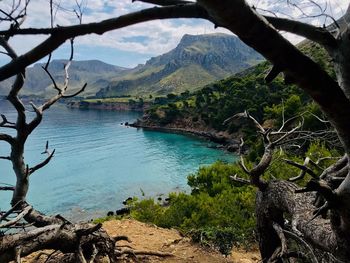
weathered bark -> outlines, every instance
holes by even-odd
[[[109,237],[105,231],[101,229],[101,225],[82,224],[74,225],[68,224],[58,225],[56,224],[32,230],[28,232],[4,236],[0,238],[0,262],[9,262],[15,258],[16,249],[20,248],[22,257],[26,256],[36,251],[44,249],[49,249],[58,250],[64,253],[70,253],[77,254],[79,246],[83,248],[84,257],[89,258],[92,253],[92,245],[95,245],[98,251],[99,255],[106,256],[110,256],[112,260],[116,260],[115,251],[115,240]],[[77,259],[75,262],[79,262]]]
[[[295,194],[295,190],[300,188],[293,183],[285,181],[270,181],[264,192],[259,191],[257,195],[256,207],[257,219],[257,224],[259,235],[259,244],[262,257],[266,263],[278,247],[281,246],[281,242],[273,228],[274,221],[284,228],[286,217],[290,221],[288,226],[290,230],[298,235],[314,248],[324,252],[333,253],[338,250],[338,241],[334,233],[329,219],[317,218],[313,219],[314,215],[313,212],[315,208],[312,204],[316,194],[307,193]],[[341,255],[339,259],[343,260],[350,258],[350,254],[348,250],[345,255]]]

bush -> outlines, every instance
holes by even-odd
[[[161,227],[172,228],[177,228],[182,232],[189,235],[196,241],[202,235],[202,244],[217,248],[223,253],[228,254],[234,244],[244,244],[248,239],[250,243],[254,236],[255,221],[254,212],[254,188],[245,186],[243,187],[235,187],[228,176],[241,172],[237,164],[225,164],[221,162],[217,162],[210,166],[200,168],[198,172],[188,177],[188,183],[191,188],[191,194],[181,193],[171,193],[169,196],[170,200],[168,206],[164,206],[152,199],[136,200],[130,204],[132,217],[138,220],[155,224]]]

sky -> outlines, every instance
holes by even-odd
[[[226,30],[221,28],[215,29],[212,23],[199,19],[173,19],[169,20],[159,20],[140,24],[107,33],[101,36],[91,35],[75,38],[75,45],[74,60],[83,60],[97,59],[107,63],[125,67],[134,67],[145,62],[152,57],[162,54],[175,48],[184,34],[205,34],[218,32],[232,34]],[[54,16],[54,25],[64,26],[78,24],[79,20],[74,12],[79,10],[77,3],[81,6],[82,14],[82,23],[96,22],[154,6],[136,1],[132,3],[131,0],[54,0],[53,12]],[[248,0],[249,4],[257,8],[258,12],[271,15],[271,11],[278,16],[296,19],[317,25],[327,24],[331,22],[327,17],[323,16],[312,18],[305,18],[306,15],[318,15],[323,9],[328,14],[334,17],[339,17],[346,11],[348,0],[316,0],[319,6],[313,4],[311,0]],[[31,0],[27,13],[27,17],[21,28],[32,27],[50,27],[50,0]],[[10,42],[18,54],[22,54],[44,40],[48,36],[22,37],[13,37]],[[68,45],[64,45],[53,53],[53,57],[59,59],[69,58],[70,49]],[[10,10],[13,0],[0,0],[0,10]],[[299,42],[302,38],[289,34],[283,34],[293,43]],[[0,54],[0,65],[9,60]],[[0,29],[7,29],[9,25],[2,21]]]

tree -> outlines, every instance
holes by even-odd
[[[27,124],[23,106],[18,97],[24,78],[26,67],[50,54],[66,41],[87,34],[100,34],[134,24],[157,19],[178,18],[200,18],[209,20],[216,26],[224,27],[237,35],[240,39],[260,53],[274,65],[266,77],[267,82],[272,81],[278,74],[283,73],[286,82],[296,84],[312,97],[322,110],[335,129],[344,149],[344,156],[333,165],[324,170],[319,178],[314,178],[302,192],[292,182],[276,181],[264,182],[261,177],[271,161],[274,147],[279,143],[269,141],[270,131],[262,130],[265,141],[265,152],[259,164],[251,170],[245,169],[250,178],[250,182],[259,188],[257,202],[258,228],[260,236],[260,249],[264,262],[272,261],[281,262],[283,257],[303,257],[297,253],[287,254],[285,236],[288,234],[305,243],[313,250],[317,249],[326,253],[337,262],[348,262],[350,257],[350,173],[348,156],[350,152],[350,15],[350,6],[341,20],[336,21],[327,27],[319,27],[289,19],[260,15],[255,8],[250,6],[243,0],[198,0],[194,2],[183,0],[139,0],[159,6],[99,22],[62,27],[40,28],[21,28],[21,19],[25,16],[25,11],[16,17],[10,14],[5,13],[2,20],[11,22],[11,28],[0,31],[0,43],[13,60],[0,68],[0,81],[17,76],[8,98],[18,112],[16,124],[9,123],[4,116],[2,126],[16,129],[18,134],[15,138],[7,134],[0,134],[0,139],[10,144],[12,148],[10,159],[14,164],[17,181],[12,202],[13,210],[17,210],[16,204],[21,200],[21,211],[26,214],[25,219],[29,222],[34,222],[39,228],[32,232],[16,237],[23,243],[30,235],[37,236],[45,232],[48,242],[39,244],[32,242],[30,248],[20,246],[7,236],[1,237],[0,259],[5,262],[18,256],[25,255],[42,248],[49,248],[55,244],[54,248],[74,253],[62,245],[58,245],[52,234],[53,229],[63,231],[68,235],[74,234],[70,240],[77,248],[75,255],[82,263],[85,257],[91,257],[97,246],[100,253],[109,254],[111,259],[117,257],[113,249],[104,247],[99,243],[102,239],[112,246],[112,239],[101,234],[98,240],[92,238],[96,228],[85,228],[77,230],[75,225],[68,227],[64,220],[37,214],[29,205],[24,205],[29,176],[36,169],[24,167],[22,155],[25,140],[33,129],[40,123],[44,110],[65,94],[58,89],[58,95],[40,107],[32,106],[38,116]],[[326,49],[333,61],[336,74],[336,81],[317,64],[301,52],[281,35],[278,30],[286,31],[306,38],[319,44]],[[17,56],[7,42],[11,37],[17,35],[40,35],[48,35],[47,39],[21,56]],[[308,192],[316,192],[318,199],[324,201],[317,211],[315,215],[330,215],[325,219],[313,216],[312,212],[316,209],[312,204],[313,195]],[[291,231],[284,230],[284,214],[289,214],[293,227]],[[300,168],[312,173],[305,165],[299,165]],[[80,242],[84,236],[87,246],[82,246]],[[50,160],[51,153],[44,164]]]

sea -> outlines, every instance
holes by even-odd
[[[30,188],[27,199],[36,209],[48,214],[60,214],[74,220],[86,220],[103,216],[109,211],[114,211],[122,207],[122,201],[129,197],[146,198],[155,197],[165,198],[169,192],[189,191],[187,184],[187,176],[195,172],[202,166],[210,165],[218,160],[225,162],[233,162],[236,157],[231,153],[216,148],[213,143],[192,136],[139,129],[124,126],[125,122],[131,123],[142,116],[140,112],[88,110],[71,109],[62,104],[58,104],[46,111],[42,123],[29,137],[25,147],[25,161],[31,167],[48,157],[43,153],[47,140],[49,144],[49,150],[55,149],[54,157],[49,164],[32,174],[30,178]],[[10,161],[6,160],[0,160],[0,185],[15,185],[15,177]],[[16,112],[7,101],[0,101],[0,113],[5,115],[11,121],[15,121]],[[10,192],[0,192],[0,210],[8,210],[11,197]],[[8,156],[10,148],[6,143],[0,141],[0,156]],[[29,120],[35,116],[30,107],[26,106]],[[10,129],[1,128],[1,132],[13,133]]]

